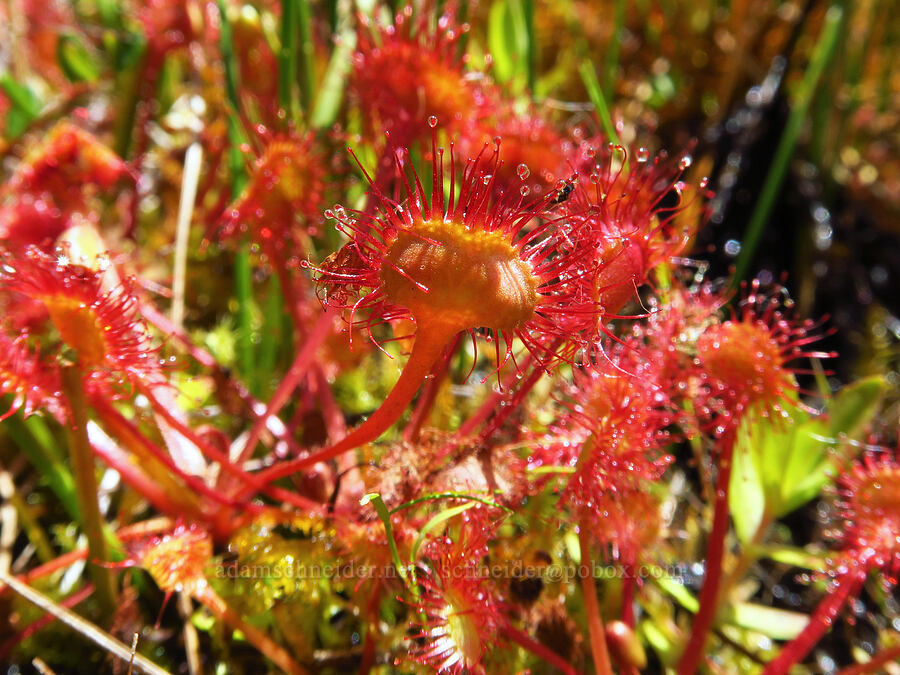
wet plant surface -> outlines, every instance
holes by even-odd
[[[0,9],[0,538],[0,662],[11,672],[261,673],[842,673],[900,673],[900,458],[897,448],[900,168],[900,82],[893,66],[900,26],[889,2],[667,2],[488,0],[480,3],[190,0],[39,2],[12,0]]]

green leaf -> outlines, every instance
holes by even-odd
[[[839,392],[830,408],[830,430],[832,435],[846,434],[849,438],[858,438],[873,419],[879,408],[887,387],[886,380],[880,375],[862,379],[845,387]]]
[[[95,82],[100,78],[101,68],[90,51],[74,35],[63,35],[58,39],[56,52],[57,60],[65,76],[72,82]]]
[[[677,580],[661,574],[659,577],[653,579],[656,585],[678,602],[682,607],[692,613],[696,613],[699,608],[699,601],[684,584]]]
[[[3,73],[0,77],[0,86],[15,107],[20,109],[34,118],[40,113],[41,107],[40,99],[26,86],[17,82],[7,73]]]
[[[817,496],[829,481],[835,465],[835,448],[847,440],[859,439],[880,407],[886,386],[882,377],[871,377],[847,386],[829,403],[827,416],[813,418],[799,406],[785,404],[786,419],[749,416],[738,432],[730,487],[729,504],[738,537],[745,544],[751,541],[766,519],[770,521],[789,513]]]
[[[651,620],[640,622],[639,629],[647,643],[659,654],[662,661],[667,664],[673,663],[677,653],[677,648],[674,642]]]
[[[762,523],[766,504],[765,492],[757,465],[758,453],[753,452],[751,443],[738,441],[735,448],[729,490],[729,504],[736,532],[740,541],[745,544],[752,540]],[[743,439],[746,435],[742,434],[739,438]]]
[[[819,570],[824,568],[826,555],[812,553],[800,548],[782,545],[766,545],[753,547],[752,552],[756,558],[767,558],[776,562],[796,567],[813,570]]]
[[[352,55],[356,45],[356,32],[351,30],[346,30],[340,34],[340,38],[332,54],[320,88],[317,95],[315,104],[311,117],[311,127],[321,129],[331,126],[337,118],[346,88],[346,79],[352,66]]]
[[[775,517],[785,515],[816,496],[828,481],[831,453],[830,448],[835,444],[827,432],[826,422],[822,420],[811,420],[796,430],[786,448],[789,452],[780,474],[782,480],[778,481],[775,474],[770,475],[769,492],[773,496],[772,510]]]
[[[105,27],[116,28],[121,25],[121,10],[120,3],[113,0],[97,0],[96,5],[100,21]]]
[[[0,77],[0,87],[9,99],[11,104],[6,116],[4,134],[8,140],[14,140],[23,134],[28,128],[32,121],[39,116],[42,105],[40,99],[25,85],[17,82],[7,73],[3,73]]]
[[[458,515],[475,506],[475,502],[465,504],[450,508],[445,510],[431,518],[422,528],[411,549],[410,560],[414,563],[418,555],[419,549],[424,541],[426,535],[448,520]]]
[[[800,428],[791,447],[792,453],[781,486],[779,502],[772,505],[774,516],[779,517],[790,512],[817,496],[828,482],[834,469],[834,452],[830,449],[845,440],[859,440],[880,408],[887,384],[881,376],[874,376],[855,382],[843,388],[830,403],[828,418],[812,420]]]
[[[758,632],[778,640],[790,640],[796,637],[805,627],[809,621],[809,616],[801,613],[778,609],[750,603],[737,603],[730,607],[731,612],[729,622],[739,627]]]
[[[5,126],[2,130],[6,141],[13,141],[17,139],[26,132],[30,124],[35,118],[27,115],[21,108],[13,107],[6,113]]]
[[[528,44],[528,32],[525,13],[521,5],[521,0],[497,0],[491,7],[488,19],[488,45],[493,61],[493,74],[499,82],[508,83],[519,76],[524,81],[527,71],[529,49]]]

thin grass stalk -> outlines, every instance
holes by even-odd
[[[73,475],[66,465],[55,444],[55,440],[47,428],[44,420],[34,415],[24,420],[17,414],[4,421],[3,425],[17,446],[41,475],[59,500],[69,517],[76,522],[81,522],[81,513]]]
[[[293,121],[297,120],[297,112],[294,91],[294,86],[297,81],[298,47],[298,0],[281,0],[281,48],[278,58],[279,65],[278,82],[278,94],[279,102],[286,114],[286,119]]]
[[[169,675],[167,672],[141,655],[133,653],[131,649],[108,633],[61,605],[12,576],[0,573],[0,582],[8,586],[24,598],[44,611],[54,616],[61,621],[108,652],[113,656],[133,665],[135,670],[150,675]]]
[[[618,67],[619,55],[624,27],[626,4],[625,0],[616,0],[614,9],[613,22],[613,28],[609,43],[607,47],[603,85],[603,92],[605,100],[609,101],[613,100],[615,93],[616,74]]]
[[[313,110],[315,104],[316,92],[315,72],[316,74],[315,49],[312,33],[312,15],[309,0],[297,0],[299,43],[300,70],[299,74],[300,100],[305,115],[309,116]]]
[[[4,470],[0,470],[0,498],[7,500],[10,507],[14,509],[21,526],[27,536],[29,543],[33,545],[38,559],[42,564],[54,558],[55,553],[49,537],[41,525],[32,513],[31,507],[27,503],[23,495],[16,491],[10,473]]]
[[[525,51],[527,74],[527,82],[530,94],[533,99],[536,95],[537,81],[537,45],[535,29],[535,5],[534,0],[523,0],[523,12],[524,16],[526,40]]]
[[[94,458],[87,432],[88,416],[81,370],[77,365],[68,364],[61,368],[62,385],[71,417],[67,425],[68,446],[82,518],[80,522],[88,541],[91,560],[88,569],[95,586],[98,600],[103,615],[110,619],[114,614],[117,602],[114,578],[111,571],[95,562],[109,562],[110,558],[104,531],[104,523],[98,501],[98,486],[95,473]]]
[[[601,124],[609,141],[619,145],[621,144],[613,122],[607,101],[599,82],[594,64],[586,58],[579,66],[579,73],[585,86],[588,95],[600,118]]]
[[[612,668],[607,644],[605,631],[597,597],[597,591],[593,574],[593,562],[590,552],[590,542],[588,538],[588,529],[586,524],[582,524],[579,528],[579,542],[581,554],[581,584],[585,611],[588,623],[590,644],[596,675],[612,675]]]
[[[796,96],[787,123],[776,150],[775,155],[747,227],[735,265],[732,287],[737,287],[746,276],[778,196],[803,126],[806,120],[820,77],[836,52],[844,12],[840,6],[834,5],[826,12],[825,21],[810,62]]]

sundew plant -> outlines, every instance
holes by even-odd
[[[900,674],[900,513],[898,223],[900,212],[900,84],[895,62],[900,25],[890,2],[519,0],[381,2],[377,0],[8,0],[0,6],[0,661],[12,673],[573,674]]]

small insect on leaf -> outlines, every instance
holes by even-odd
[[[575,181],[570,179],[571,180],[566,180],[564,186],[558,189],[555,196],[551,201],[552,204],[559,204],[568,200],[575,188]]]

